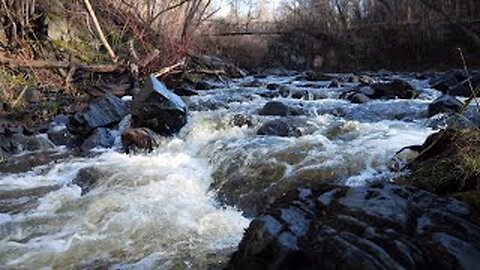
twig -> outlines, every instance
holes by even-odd
[[[171,66],[166,67],[161,69],[161,70],[154,74],[155,77],[160,77],[167,74],[171,72],[177,68],[183,66],[185,64],[185,60],[183,60]]]
[[[98,35],[106,49],[113,63],[117,63],[118,59],[115,53],[108,42],[102,30],[94,11],[89,1],[90,0],[84,0],[84,3],[92,19]]]

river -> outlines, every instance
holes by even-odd
[[[433,130],[428,127],[427,105],[441,93],[428,88],[428,83],[409,76],[405,78],[421,92],[418,98],[409,100],[380,100],[356,105],[339,98],[341,91],[356,84],[348,84],[342,88],[327,88],[328,82],[317,82],[304,88],[305,82],[294,76],[272,76],[260,79],[264,83],[288,85],[307,94],[300,98],[289,95],[271,98],[272,91],[261,87],[241,87],[249,78],[235,80],[230,83],[185,99],[190,108],[188,124],[174,137],[165,139],[160,147],[152,153],[128,155],[115,150],[99,149],[91,157],[73,158],[36,168],[29,172],[18,174],[0,174],[0,194],[9,194],[8,203],[23,206],[8,213],[0,213],[0,264],[3,269],[210,269],[221,266],[236,248],[252,217],[242,211],[244,205],[253,205],[261,192],[273,185],[294,179],[326,179],[330,182],[354,186],[363,185],[370,181],[387,181],[391,175],[392,158],[401,147],[422,143]],[[302,135],[298,137],[257,136],[258,127],[276,116],[260,116],[257,112],[271,99],[281,101],[298,111],[298,115],[285,118],[296,124]],[[106,171],[93,190],[82,196],[80,187],[70,184],[81,168],[95,167]],[[236,114],[251,117],[252,126],[239,127],[231,124]],[[235,206],[226,205],[220,202],[232,200],[236,195],[241,203]],[[249,181],[250,188],[244,188],[241,181]],[[227,199],[218,196],[225,192]]]

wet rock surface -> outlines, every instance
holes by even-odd
[[[84,112],[78,113],[72,117],[68,124],[69,130],[75,134],[81,134],[82,136],[86,136],[92,132],[95,128],[104,127],[120,122],[128,113],[126,103],[118,97],[111,95],[107,95],[89,104],[89,105]]]
[[[283,119],[278,119],[267,122],[262,126],[261,126],[257,133],[259,135],[275,136],[284,137],[300,137],[302,134],[301,130],[299,129],[290,121]]]
[[[460,112],[464,104],[460,101],[454,97],[449,95],[442,95],[431,103],[428,108],[428,112],[429,116],[432,116],[440,113],[451,112]]]
[[[144,150],[145,151],[152,151],[160,145],[161,141],[161,136],[153,131],[147,128],[132,128],[134,129],[129,129],[125,131],[121,134],[121,137],[123,148],[127,153],[140,151]]]
[[[162,135],[171,135],[179,131],[186,123],[187,111],[187,107],[183,100],[178,96],[171,92],[160,82],[152,75],[149,79],[147,79],[145,87],[134,97],[132,107],[132,118],[134,127],[146,127]]]
[[[232,257],[227,269],[417,269],[425,268],[448,269],[475,269],[480,262],[480,228],[475,215],[467,205],[451,198],[443,198],[412,187],[389,185],[378,185],[373,187],[361,187],[353,188],[337,186],[322,186],[312,189],[298,189],[288,193],[265,212],[251,223],[237,251]]]
[[[98,182],[105,178],[106,178],[111,174],[106,171],[96,167],[86,167],[88,168],[83,168],[79,170],[76,176],[72,181],[72,184],[76,185],[80,187],[82,191],[81,194],[84,195],[91,191],[95,186]]]

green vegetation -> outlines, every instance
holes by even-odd
[[[453,194],[461,192],[475,191],[480,188],[478,184],[480,180],[480,131],[475,129],[468,129],[466,130],[450,130],[444,131],[442,138],[419,158],[410,165],[411,174],[408,178],[408,183],[431,192],[442,194]]]

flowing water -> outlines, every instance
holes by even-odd
[[[356,105],[338,98],[343,88],[326,88],[327,82],[306,88],[292,76],[286,77],[269,76],[261,81],[288,85],[309,93],[302,98],[274,97],[299,111],[299,115],[287,117],[303,131],[300,137],[276,137],[255,135],[259,127],[275,116],[259,116],[258,111],[271,97],[272,91],[262,88],[240,87],[244,79],[232,82],[229,86],[201,92],[199,96],[185,98],[191,109],[188,125],[174,138],[165,138],[162,146],[153,153],[140,155],[126,155],[113,150],[101,150],[91,158],[75,158],[36,168],[28,173],[16,174],[0,174],[0,204],[14,206],[0,215],[0,269],[206,269],[221,265],[235,249],[250,221],[239,209],[219,203],[216,193],[225,190],[255,202],[255,195],[276,183],[292,179],[316,179],[327,178],[336,183],[350,185],[364,185],[367,181],[387,179],[391,173],[388,169],[393,155],[404,146],[422,143],[431,132],[425,114],[428,105],[439,93],[428,88],[425,81],[410,80],[422,93],[416,100],[375,101],[365,104]],[[93,190],[82,196],[80,187],[70,184],[81,168],[95,167],[106,171]],[[253,127],[232,125],[232,119],[238,114],[250,116]],[[244,188],[241,181],[247,181],[253,189]]]

